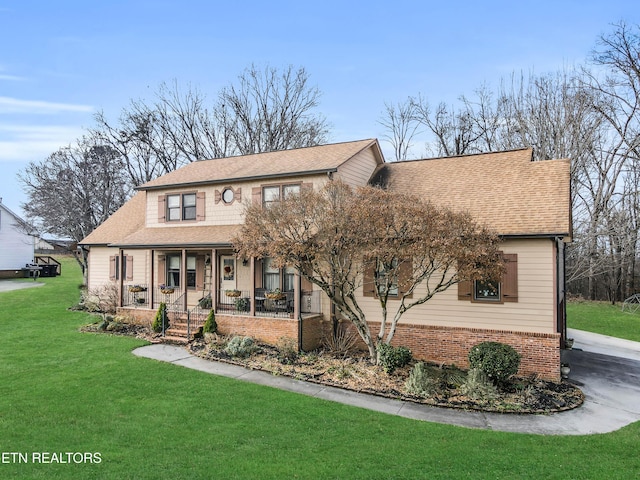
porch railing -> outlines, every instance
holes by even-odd
[[[147,284],[130,284],[128,285],[124,285],[123,292],[123,306],[148,307],[150,298]]]
[[[187,311],[187,334],[190,339],[191,335],[196,333],[197,329],[203,326],[210,311],[211,307],[211,295],[209,294],[201,299],[195,307]]]
[[[179,287],[166,287],[162,288],[158,287],[155,287],[154,294],[154,303],[153,308],[158,308],[161,303],[165,303],[168,307],[170,304],[174,304],[179,300],[183,300],[184,295],[181,291]]]
[[[186,312],[184,310],[184,298],[185,294],[180,294],[170,303],[166,301],[166,309],[169,321],[169,326],[178,323]]]
[[[255,302],[255,316],[262,316],[287,318],[294,314],[294,291],[283,292],[280,297],[273,298],[273,295],[269,295],[265,289],[256,289],[253,299]],[[250,312],[252,299],[249,291],[233,290],[235,291],[221,290],[218,296],[219,300],[216,307],[216,312],[233,315],[246,315]],[[301,296],[300,309],[301,313],[321,313],[320,291],[303,292]]]
[[[156,287],[154,291],[154,305],[150,305],[151,289],[147,284],[130,284],[123,287],[123,306],[131,307],[152,308],[157,309],[162,302],[166,303],[170,321],[188,314],[184,309],[184,294],[177,288],[171,289]],[[283,292],[282,298],[269,298],[265,289],[257,288],[254,293],[255,311],[256,316],[262,316],[288,318],[294,313],[294,291]],[[248,315],[251,309],[252,297],[249,290],[220,290],[217,297],[216,312],[233,315]],[[300,301],[300,310],[302,314],[312,313],[317,314],[322,313],[320,291],[306,292],[302,291]],[[203,324],[209,310],[213,307],[211,293],[202,298],[194,308],[188,310],[193,316],[194,320],[190,323],[197,328]]]

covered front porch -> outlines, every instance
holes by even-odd
[[[322,293],[291,268],[275,268],[269,259],[237,259],[231,249],[171,248],[140,250],[122,248],[119,252],[120,259],[117,263],[123,270],[119,276],[119,307],[129,309],[144,309],[157,310],[163,302],[171,312],[191,312],[195,315],[206,315],[212,308],[216,314],[299,319],[305,316],[314,316],[322,313]]]

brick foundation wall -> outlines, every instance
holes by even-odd
[[[518,375],[525,376],[536,373],[542,379],[560,382],[560,334],[548,334],[495,330],[443,327],[419,325],[399,324],[391,344],[397,346],[402,345],[411,349],[414,358],[435,363],[454,364],[462,368],[468,368],[468,353],[473,346],[484,341],[494,341],[509,344],[521,355],[521,363]],[[271,345],[276,345],[282,336],[298,341],[299,328],[297,320],[284,318],[256,317],[216,314],[216,321],[221,334],[248,336]],[[323,320],[322,316],[303,318],[302,323],[303,350],[310,351],[320,347],[324,335],[328,334],[331,323]],[[118,314],[129,316],[132,323],[151,326],[156,310],[120,308]],[[379,331],[379,323],[370,322],[371,332]],[[351,324],[345,323],[347,328],[355,330]],[[364,343],[360,341],[360,348],[366,350]]]
[[[253,317],[246,317],[238,315],[230,315],[216,314],[216,320],[218,327],[218,332],[227,335],[233,335],[248,336],[265,343],[273,345],[277,344],[280,338],[284,337],[294,339],[297,343],[298,333],[298,320],[281,318]]]
[[[156,314],[157,310],[148,309],[142,308],[138,308],[118,307],[115,315],[126,317],[126,322],[133,324],[146,326],[151,327]]]
[[[422,325],[399,324],[392,342],[393,346],[405,346],[411,349],[414,358],[434,363],[453,364],[465,369],[469,368],[468,355],[471,348],[477,344],[486,341],[492,341],[504,343],[513,347],[521,356],[521,362],[518,375],[523,376],[537,374],[540,378],[552,381],[560,381],[560,334],[549,334],[494,330],[445,327]],[[369,323],[372,332],[378,332],[380,325],[376,321]],[[364,342],[360,342],[360,347],[366,350]],[[348,328],[355,330],[350,324]]]
[[[226,315],[218,313],[215,318],[220,334],[248,336],[267,344],[276,345],[281,337],[290,338],[297,342],[299,330],[298,321],[294,319],[266,317],[254,317],[235,315]],[[323,331],[322,315],[313,317],[307,317],[302,320],[302,336],[303,342],[302,349],[307,351],[315,350],[321,343]],[[156,310],[137,308],[122,307],[117,309],[117,314],[128,318],[126,322],[150,327],[156,314]]]
[[[246,317],[234,315],[228,315],[216,314],[216,320],[218,327],[218,331],[223,334],[249,336],[267,344],[276,345],[282,337],[290,338],[297,342],[299,333],[299,323],[296,319],[263,317]],[[302,337],[303,341],[302,349],[306,351],[314,350],[319,346],[322,332],[321,322],[322,316],[305,318],[302,322]]]

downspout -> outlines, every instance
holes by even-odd
[[[296,313],[296,317],[298,321],[298,351],[301,352],[303,351],[303,327],[302,323],[301,302],[301,277],[299,273],[296,273],[295,277],[294,298],[294,312]]]
[[[565,244],[562,237],[555,237],[556,249],[556,267],[557,289],[557,315],[558,329],[561,336],[561,348],[565,347],[567,334],[566,315],[566,288],[565,269],[566,265]]]

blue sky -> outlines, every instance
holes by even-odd
[[[0,1],[0,196],[9,208],[22,215],[20,204],[27,200],[15,176],[30,161],[40,161],[59,148],[71,144],[93,125],[93,114],[102,109],[113,121],[132,99],[151,98],[160,83],[176,80],[184,87],[191,85],[213,97],[221,87],[230,84],[251,63],[276,67],[304,66],[323,95],[319,110],[332,126],[331,142],[383,136],[378,122],[385,102],[396,102],[420,93],[433,102],[454,102],[461,93],[469,95],[483,83],[493,86],[514,71],[543,73],[583,62],[600,34],[611,32],[610,24],[623,19],[632,25],[640,23],[637,0],[580,1],[544,0],[525,2],[486,0],[482,2],[430,1],[258,1],[109,1]]]

